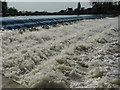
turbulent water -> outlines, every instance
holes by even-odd
[[[49,29],[44,29],[40,28],[39,31],[35,31],[31,32],[26,30],[27,31],[22,34],[18,33],[20,31],[6,31],[2,32],[3,34],[2,38],[3,64],[3,74],[7,77],[8,77],[21,84],[31,88],[37,88],[35,87],[46,88],[54,87],[63,88],[101,88],[118,87],[120,86],[120,82],[118,79],[118,60],[120,56],[119,53],[120,52],[118,48],[118,19],[116,18],[104,18],[106,19],[92,20],[83,20],[78,22],[71,25],[57,25],[57,27],[52,27]]]
[[[2,72],[1,74],[2,70],[2,33],[0,33],[0,90],[2,87]]]

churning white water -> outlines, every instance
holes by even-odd
[[[118,19],[116,18],[104,18],[106,19],[84,20],[80,21],[71,25],[65,25],[58,27],[52,27],[49,29],[39,29],[39,31],[32,31],[34,32],[27,31],[22,34],[19,34],[18,31],[4,31],[3,34],[2,38],[3,64],[3,73],[5,76],[10,78],[19,83],[28,87],[33,88],[39,87],[42,88],[46,87],[47,88],[51,87],[66,88],[101,88],[118,87],[120,86],[120,82],[118,79],[118,65],[117,65],[119,57],[120,57],[119,52],[120,52],[118,48]]]

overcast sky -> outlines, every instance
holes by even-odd
[[[90,0],[5,0],[8,2],[88,2]]]
[[[18,9],[19,10],[20,10],[24,11],[22,10],[27,11],[25,10],[30,11],[37,11],[35,10],[40,11],[46,11],[53,12],[61,10],[64,10],[69,7],[75,9],[77,6],[78,2],[8,2],[8,6],[10,7],[14,7]],[[90,2],[81,2],[82,7],[88,8],[91,7],[89,3]]]

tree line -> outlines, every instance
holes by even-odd
[[[120,14],[120,1],[114,1],[114,2],[111,0],[110,1],[112,2],[91,2],[92,8],[91,10],[93,11],[90,13],[99,14]]]
[[[7,2],[2,2],[2,16],[13,16],[18,15],[16,16],[23,15],[74,15],[89,14],[118,14],[119,16],[120,12],[120,1],[112,2],[99,2],[95,1],[95,2],[91,0],[90,4],[91,4],[92,7],[90,8],[85,9],[84,7],[81,7],[81,3],[79,1],[77,6],[73,11],[73,8],[68,8],[65,10],[61,10],[57,12],[53,12],[53,13],[45,11],[40,12],[38,11],[33,12],[29,11],[19,11],[15,8],[13,7],[9,7],[7,6]]]

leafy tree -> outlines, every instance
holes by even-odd
[[[120,5],[120,1],[119,0],[118,5]]]
[[[81,5],[79,1],[77,9],[80,11],[81,9]]]
[[[76,14],[80,14],[81,6],[80,2],[79,2],[77,7],[78,8],[74,9],[74,13]]]
[[[85,10],[85,7],[82,7],[81,10]]]
[[[118,3],[119,8],[120,10],[120,0]]]
[[[7,6],[7,2],[2,2],[2,11],[3,17],[6,13],[8,8]],[[0,1],[0,3],[1,3],[1,2]]]
[[[66,10],[61,10],[57,13],[64,14],[66,13]]]
[[[17,14],[18,12],[18,10],[13,7],[14,8],[8,8],[7,11],[8,14]]]
[[[17,12],[20,14],[22,14],[22,11]]]
[[[109,0],[109,2],[105,2],[104,0],[100,0],[103,2],[98,1],[94,2],[94,0],[90,0],[90,4],[92,5],[92,9],[95,11],[93,12],[98,14],[101,13],[105,13],[103,14],[107,13],[105,14],[109,13],[107,14],[112,13],[113,13],[114,10],[114,14],[116,12],[119,12],[119,8],[118,10],[119,6],[118,3],[120,3],[112,0]]]

